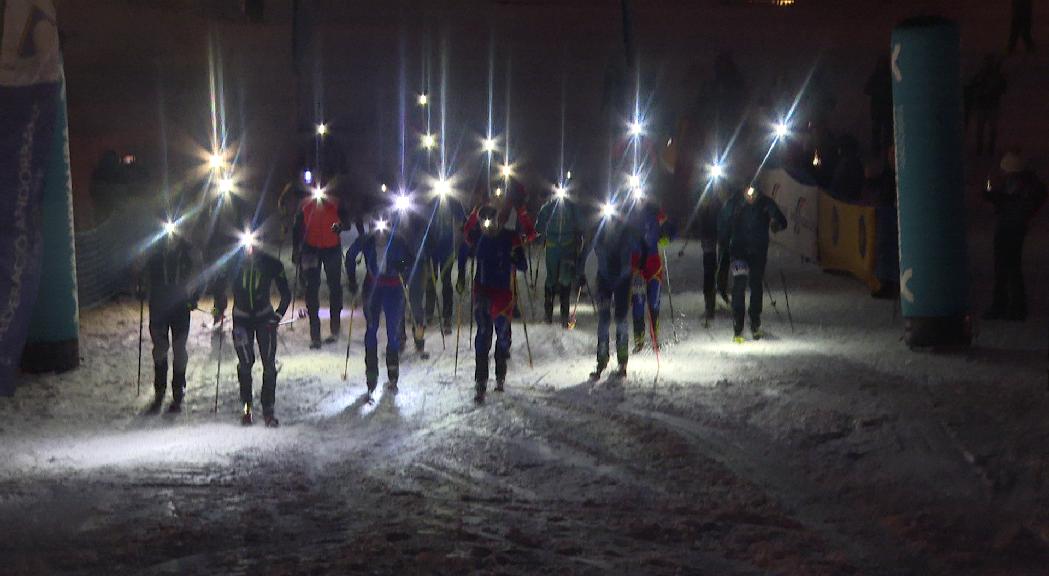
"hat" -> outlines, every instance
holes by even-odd
[[[1020,172],[1025,169],[1025,161],[1017,152],[1009,152],[1001,159],[1000,167],[1003,172],[1007,174],[1012,174]]]

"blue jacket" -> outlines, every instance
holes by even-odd
[[[462,204],[456,197],[448,196],[444,198],[437,197],[425,206],[424,213],[428,219],[428,228],[426,232],[426,251],[431,258],[446,260],[454,254],[455,248],[456,234],[460,233],[466,220],[466,214]]]
[[[514,272],[513,268],[523,271],[527,270],[527,264],[520,236],[512,230],[502,229],[493,236],[485,236],[478,227],[471,230],[460,247],[458,259],[460,275],[465,274],[465,262],[470,256],[476,259],[475,284],[481,288],[507,290],[511,288],[511,279]]]
[[[631,265],[631,254],[637,250],[639,238],[637,229],[627,223],[609,220],[599,225],[592,243],[594,253],[597,260],[597,273],[600,278],[612,282],[630,276],[632,272]],[[583,263],[576,269],[584,271],[585,252],[582,256]]]
[[[405,240],[398,233],[388,233],[381,235],[371,232],[356,239],[351,245],[345,255],[345,268],[351,285],[356,284],[356,257],[363,253],[367,273],[366,282],[382,285],[399,285],[402,278],[406,278],[411,269],[414,258]]]
[[[659,241],[664,236],[671,240],[676,234],[676,229],[658,204],[651,202],[644,202],[634,207],[630,212],[627,218],[630,225],[636,230],[637,238],[637,244],[635,251],[640,253],[643,259],[649,255],[659,254]]]

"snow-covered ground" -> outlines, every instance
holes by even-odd
[[[82,369],[65,375],[27,378],[14,399],[0,402],[0,556],[4,574],[229,574],[414,573],[704,574],[1043,574],[1049,554],[1049,398],[1046,379],[1048,254],[1029,248],[1028,281],[1035,314],[1027,323],[982,323],[972,351],[940,354],[907,351],[892,302],[871,300],[856,280],[826,274],[775,249],[768,269],[777,309],[766,303],[767,340],[734,345],[725,309],[709,331],[700,324],[699,261],[695,243],[683,259],[669,249],[676,319],[665,323],[660,367],[650,350],[631,360],[628,380],[588,382],[595,346],[593,312],[584,295],[576,331],[529,323],[534,368],[529,368],[523,327],[516,322],[508,388],[480,407],[472,405],[472,355],[464,323],[457,375],[454,366],[455,337],[429,336],[430,361],[404,355],[399,395],[381,392],[371,404],[363,394],[362,316],[355,317],[348,382],[342,380],[344,345],[308,351],[305,320],[281,331],[277,430],[239,427],[234,353],[224,342],[218,414],[212,413],[218,343],[203,327],[206,316],[194,314],[186,412],[176,418],[140,415],[151,391],[147,336],[142,396],[135,396],[138,304],[126,300],[83,314]],[[973,270],[989,270],[987,237],[974,235]],[[974,308],[980,312],[989,297],[986,273],[975,275]],[[779,270],[787,280],[795,329],[789,326]],[[1029,246],[1046,246],[1045,218]]]

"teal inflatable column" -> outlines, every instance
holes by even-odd
[[[55,130],[45,176],[41,208],[41,225],[43,240],[43,253],[39,291],[32,316],[27,344],[23,354],[23,369],[29,372],[63,372],[79,367],[79,317],[77,293],[71,179],[70,173],[65,85],[63,76],[55,116]]]
[[[902,314],[905,320],[905,340],[909,347],[966,346],[971,342],[971,321],[968,304],[969,287],[963,177],[963,139],[960,76],[959,33],[956,23],[940,18],[924,17],[903,21],[893,30],[891,47],[900,247],[900,286]]]

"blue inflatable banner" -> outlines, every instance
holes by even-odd
[[[57,29],[50,0],[7,0],[0,3],[0,146],[0,396],[13,396],[18,371],[39,286],[41,254],[43,245],[41,230],[41,201],[47,167],[51,156],[59,92],[60,64]]]

